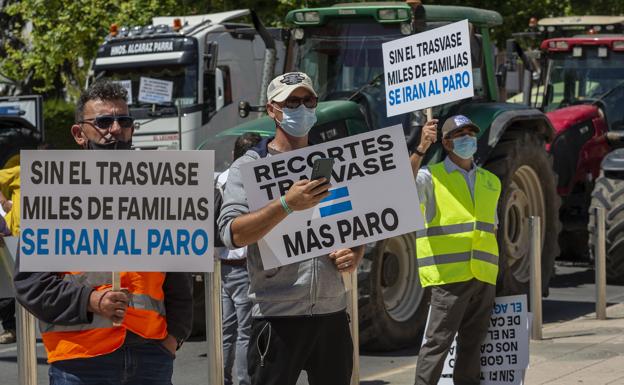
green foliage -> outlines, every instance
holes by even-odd
[[[70,132],[70,128],[74,122],[74,105],[61,99],[49,99],[44,102],[43,110],[44,114],[45,142],[55,149],[76,149],[77,146]]]
[[[6,77],[14,84],[34,84],[33,90],[25,86],[23,92],[45,92],[60,95],[66,92],[70,97],[75,99],[85,84],[88,68],[95,55],[97,48],[107,34],[111,23],[128,26],[148,24],[153,16],[210,13],[245,8],[254,8],[267,25],[281,25],[287,12],[294,8],[328,6],[337,2],[330,0],[125,0],[6,0],[0,15],[0,52],[4,55],[0,60],[0,75]],[[624,14],[624,0],[534,0],[425,0],[426,4],[462,5],[497,10],[505,19],[504,25],[494,30],[493,35],[499,46],[503,47],[506,39],[514,32],[525,31],[530,17],[540,17],[576,14]],[[32,22],[32,29],[27,36],[23,36],[23,19]]]

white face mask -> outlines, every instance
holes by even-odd
[[[286,108],[286,107],[281,110],[276,107],[275,108],[282,112],[283,116],[281,121],[277,124],[288,134],[295,137],[302,137],[306,136],[317,120],[315,112],[315,108],[308,108],[301,104],[300,106],[294,109]]]

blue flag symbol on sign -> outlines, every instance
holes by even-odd
[[[349,191],[347,186],[329,190],[330,195],[322,200],[320,204],[328,203],[332,202],[330,204],[319,208],[320,217],[325,217],[338,214],[352,210],[352,205],[350,200],[343,200],[349,197]]]

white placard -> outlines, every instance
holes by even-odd
[[[388,117],[423,109],[474,96],[474,94],[468,21],[464,20],[449,25],[382,44],[384,67],[387,114]]]
[[[530,323],[528,317],[526,302],[526,294],[513,296],[497,297],[491,315],[488,334],[481,346],[481,385],[523,385],[524,371],[528,367],[529,357],[529,335]],[[457,335],[449,350],[438,385],[453,385],[452,377],[456,356]]]
[[[240,166],[250,211],[256,211],[284,194],[294,182],[303,178],[310,178],[314,159],[321,157],[335,158],[331,183],[330,196],[314,208],[290,214],[262,239],[258,242],[265,269],[286,265],[324,255],[341,248],[351,247],[415,231],[424,227],[414,179],[407,151],[402,127],[398,125],[265,158]]]
[[[140,85],[138,98],[139,102],[159,104],[172,102],[173,85],[172,81],[161,80],[147,77],[140,77]]]
[[[129,105],[133,104],[132,93],[132,81],[130,80],[117,80],[112,82],[119,84],[127,91],[128,97],[127,104]]]
[[[23,151],[21,153],[21,220],[20,271],[165,271],[200,272],[213,271],[213,185],[214,151],[141,152],[137,151]]]

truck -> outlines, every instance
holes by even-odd
[[[133,139],[133,147],[140,150],[161,149],[194,149],[209,136],[225,128],[234,126],[242,121],[238,114],[236,101],[240,99],[259,101],[262,95],[260,90],[265,88],[275,69],[282,71],[284,64],[284,37],[282,29],[264,27],[255,13],[246,9],[202,15],[154,17],[151,25],[127,27],[113,24],[103,44],[99,46],[90,71],[89,82],[99,79],[109,79],[120,83],[128,90],[130,112],[137,122]],[[250,17],[254,25],[244,22]]]
[[[495,173],[501,179],[503,188],[498,210],[500,250],[499,293],[509,294],[527,292],[530,272],[527,217],[535,215],[543,219],[541,236],[543,289],[545,293],[553,268],[554,258],[559,254],[557,240],[559,229],[558,211],[560,203],[550,157],[544,146],[554,137],[554,129],[544,113],[534,108],[499,101],[490,29],[503,24],[502,16],[494,11],[458,6],[420,5],[413,7],[401,2],[367,3],[341,3],[330,7],[295,9],[287,14],[286,21],[291,27],[286,71],[301,71],[310,75],[320,98],[316,112],[318,120],[309,135],[310,144],[318,143],[402,123],[407,142],[412,145],[418,140],[423,123],[422,114],[410,113],[390,118],[386,116],[383,63],[381,49],[382,43],[465,19],[470,23],[472,60],[475,97],[435,107],[434,116],[442,122],[453,114],[464,114],[481,127],[476,163]],[[418,345],[425,325],[429,303],[429,293],[420,286],[415,246],[415,234],[411,233],[366,245],[365,257],[358,270],[360,343],[364,349],[382,351]],[[215,135],[199,147],[219,151],[222,142],[248,131],[257,132],[264,136],[274,135],[275,125],[269,117],[261,117]],[[443,160],[444,151],[439,143],[431,148],[424,160],[426,165]],[[242,102],[240,112],[244,115],[258,108]]]
[[[135,150],[193,150],[207,138],[243,121],[238,112],[237,101],[243,99],[263,103],[264,92],[275,71],[283,72],[288,36],[282,28],[265,28],[254,11],[243,9],[217,13],[188,16],[155,16],[150,25],[132,27],[111,25],[108,35],[98,49],[90,70],[88,84],[99,79],[108,79],[120,83],[128,92],[129,111],[136,123],[132,141]],[[200,336],[205,333],[205,324],[203,274],[194,273],[194,304],[193,335]],[[219,164],[230,161],[232,144],[228,150],[217,152]]]
[[[19,155],[21,149],[35,149],[44,142],[44,129],[42,103],[42,97],[39,95],[28,95],[26,96],[18,96],[0,97],[0,169],[7,168],[19,165]]]

